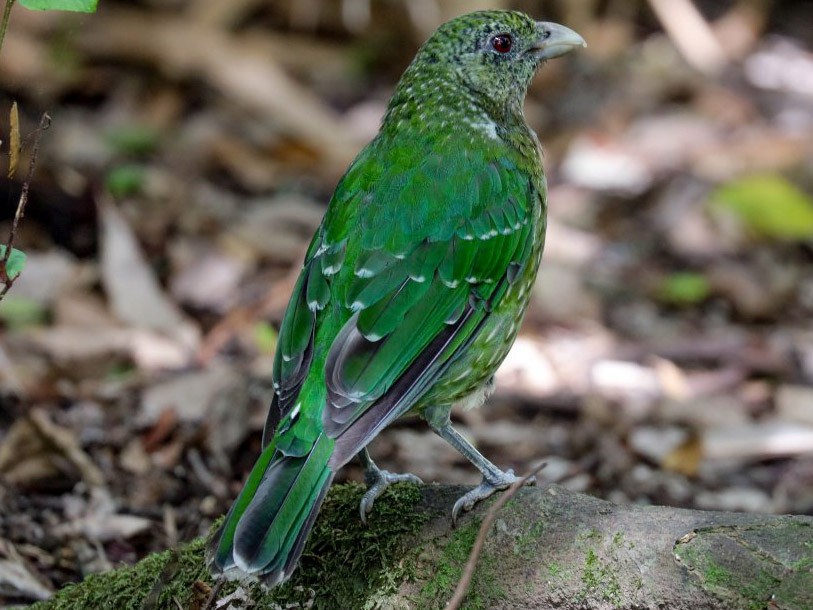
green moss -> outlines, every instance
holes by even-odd
[[[87,577],[84,582],[66,586],[52,599],[31,606],[36,610],[100,610],[104,609],[135,610],[142,608],[177,608],[176,602],[185,608],[198,591],[193,584],[198,580],[210,580],[203,558],[205,541],[200,537],[179,551],[167,551],[149,556],[137,565]],[[149,595],[152,605],[145,604]]]
[[[756,578],[744,585],[742,589],[742,593],[748,601],[748,610],[762,610],[770,600],[771,592],[776,590],[781,581],[762,569]]]
[[[803,547],[809,550],[811,554],[803,557],[796,561],[791,564],[791,569],[798,571],[813,570],[813,541],[810,541],[803,543]]]
[[[331,519],[318,519],[297,571],[289,582],[265,595],[264,601],[282,604],[296,602],[307,604],[313,599],[313,608],[366,608],[371,597],[381,597],[396,591],[400,582],[414,570],[414,563],[403,543],[405,537],[416,532],[425,521],[425,515],[416,509],[422,495],[417,485],[400,484],[389,488],[384,496],[378,499],[365,527],[360,523],[359,504],[365,488],[357,483],[332,487],[321,512],[330,515]]]
[[[598,558],[595,552],[591,549],[587,553],[584,566],[584,572],[581,580],[585,587],[589,591],[595,591],[599,589],[601,585],[601,580],[599,574],[599,565]]]
[[[433,575],[427,579],[421,590],[415,606],[422,609],[443,608],[452,595],[462,575],[480,528],[480,520],[472,519],[469,523],[455,530],[446,542],[441,542],[442,549],[441,556],[432,562]],[[485,549],[477,565],[469,591],[462,606],[463,610],[483,610],[494,607],[494,600],[505,598],[505,592],[501,589],[493,563],[487,560]]]
[[[528,530],[517,537],[514,549],[515,553],[528,561],[530,561],[538,555],[539,541],[546,529],[546,522],[542,520],[532,521]]]
[[[602,558],[596,550],[602,545],[603,535],[594,528],[586,532],[580,532],[576,538],[576,545],[585,551],[585,558],[581,576],[582,588],[579,595],[579,601],[583,601],[589,598],[603,600],[616,605],[621,602],[622,594],[621,585],[618,577],[616,565],[618,558],[617,552],[624,544],[623,534],[617,532],[612,540],[607,553],[608,557]]]
[[[367,527],[360,523],[358,508],[364,488],[359,484],[335,485],[329,493],[302,557],[300,567],[287,584],[269,591],[252,584],[252,595],[263,600],[262,607],[279,604],[283,607],[300,604],[316,609],[351,608],[355,609],[376,608],[378,600],[397,587],[413,571],[415,551],[405,545],[408,538],[420,529],[426,518],[419,506],[421,491],[416,485],[401,484],[392,487],[377,501]],[[180,550],[151,555],[134,566],[87,577],[83,583],[65,587],[52,599],[33,606],[37,610],[174,610],[192,607],[206,598],[206,589],[213,584],[204,560],[205,540],[200,537]],[[220,598],[233,592],[240,584],[229,582],[220,591]]]
[[[576,536],[576,544],[581,547],[583,547],[587,544],[594,544],[602,539],[602,535],[597,528],[591,528],[590,530],[580,531]]]
[[[466,525],[455,530],[446,544],[439,559],[436,564],[434,576],[426,581],[420,593],[420,606],[428,608],[440,607],[443,603],[453,592],[462,574],[463,569],[475,540],[479,529],[479,521],[473,520]]]
[[[729,589],[736,589],[744,596],[760,607],[766,602],[766,591],[772,591],[780,581],[766,572],[762,571],[748,582],[744,583],[740,583],[736,577],[729,571],[722,567],[714,563],[710,563],[704,572],[704,578],[706,583],[713,586]]]
[[[595,597],[616,604],[620,603],[621,599],[621,588],[617,577],[611,566],[603,564],[595,551],[591,549],[587,551],[581,580],[584,587],[583,591],[585,599],[588,596]]]
[[[735,591],[744,598],[747,604],[747,610],[762,610],[770,599],[770,592],[775,590],[780,581],[763,570],[754,578],[746,582],[742,582],[729,571],[713,562],[709,562],[703,573],[704,579],[707,585],[718,590]]]
[[[710,563],[706,568],[704,572],[704,578],[705,582],[712,586],[729,587],[731,583],[731,575],[729,571],[714,563]]]
[[[613,537],[612,542],[612,552],[615,554],[619,550],[630,550],[634,548],[634,543],[626,541],[623,532],[616,532]]]
[[[763,610],[770,598],[772,593],[782,581],[764,570],[760,570],[754,574],[742,573],[734,573],[716,561],[711,550],[695,544],[682,544],[680,548],[680,555],[682,561],[694,571],[702,576],[703,587],[724,599],[736,600],[737,604],[747,610]]]

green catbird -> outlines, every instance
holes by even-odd
[[[235,578],[256,577],[271,587],[287,579],[294,569],[335,472],[358,454],[366,469],[367,492],[361,502],[362,521],[389,483],[418,478],[379,470],[365,448],[383,428],[405,413],[416,413],[482,472],[483,482],[456,502],[452,517],[517,480],[487,460],[451,426],[449,415],[453,405],[479,406],[493,389],[493,375],[511,347],[522,320],[539,265],[545,235],[546,189],[538,140],[523,118],[523,101],[529,84],[539,65],[585,44],[577,33],[556,23],[538,22],[517,11],[483,11],[463,15],[444,24],[424,43],[396,87],[377,136],[360,152],[338,184],[324,218],[312,240],[281,325],[273,371],[275,394],[263,433],[263,451],[209,548],[211,571]]]

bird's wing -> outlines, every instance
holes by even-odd
[[[279,422],[292,411],[313,359],[315,334],[318,320],[330,299],[330,280],[342,266],[346,252],[346,239],[333,246],[325,246],[323,226],[314,235],[306,254],[303,266],[286,309],[279,332],[272,375],[274,383],[275,394],[266,420],[263,437],[263,449],[271,442]]]
[[[340,467],[385,426],[413,406],[456,356],[474,338],[491,311],[532,255],[534,207],[541,205],[536,183],[507,156],[488,159],[475,151],[463,150],[427,153],[422,159],[399,172],[397,160],[377,161],[389,167],[372,166],[354,183],[352,172],[343,181],[352,205],[333,205],[324,224],[325,243],[344,244],[352,265],[330,289],[341,307],[350,315],[332,342],[325,366],[327,403],[323,416],[324,431],[337,442],[331,464]],[[355,210],[351,224],[337,221],[343,210]],[[308,296],[299,297],[304,305]]]

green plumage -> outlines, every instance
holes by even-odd
[[[282,323],[274,368],[276,394],[267,423],[263,452],[211,547],[212,570],[238,576],[251,573],[272,585],[290,576],[334,472],[363,449],[382,428],[406,412],[448,407],[481,392],[512,345],[530,295],[544,242],[546,192],[536,137],[526,125],[521,109],[527,86],[540,63],[577,45],[572,36],[556,47],[557,35],[576,35],[556,24],[537,23],[519,12],[492,11],[468,14],[445,24],[424,44],[397,87],[378,136],[360,153],[339,184],[310,247]],[[503,52],[499,36],[510,36],[510,51]]]

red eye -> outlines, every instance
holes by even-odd
[[[501,54],[507,53],[511,50],[513,42],[511,36],[507,34],[498,34],[491,39],[491,45],[494,50]]]

